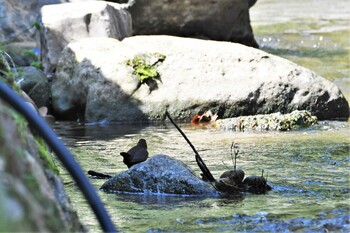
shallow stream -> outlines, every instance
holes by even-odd
[[[350,177],[349,173],[350,155],[350,122],[321,122],[308,129],[291,132],[232,132],[222,131],[210,126],[193,126],[189,124],[180,124],[183,130],[193,143],[216,178],[229,167],[233,167],[230,155],[230,146],[233,141],[239,144],[240,154],[237,166],[245,170],[246,175],[260,175],[262,168],[268,175],[268,182],[274,189],[265,195],[246,195],[236,199],[188,197],[159,195],[148,195],[108,194],[98,191],[118,229],[127,232],[267,232],[275,231],[284,232],[292,231],[309,232],[348,232],[350,225]],[[339,86],[348,100],[350,99],[349,59],[350,55],[349,28],[349,5],[347,0],[328,1],[304,0],[285,1],[273,0],[259,0],[251,10],[251,18],[255,35],[262,49],[286,58],[311,69]],[[72,151],[85,171],[92,169],[112,175],[127,169],[119,153],[135,145],[140,138],[144,138],[148,141],[150,156],[161,153],[177,158],[186,163],[199,175],[200,172],[191,149],[171,124],[131,124],[93,125],[85,126],[67,122],[58,122],[52,126],[58,134]],[[67,191],[82,221],[94,232],[100,231],[97,221],[78,189],[65,170],[61,170]],[[105,180],[90,179],[98,190]]]
[[[212,127],[197,127],[186,124],[180,125],[196,147],[215,177],[218,178],[228,167],[232,168],[230,153],[231,141],[239,143],[240,153],[238,165],[248,175],[260,175],[263,168],[268,175],[269,184],[274,188],[266,195],[246,195],[236,199],[178,197],[174,196],[115,195],[99,192],[117,226],[125,232],[145,232],[151,229],[157,229],[161,231],[204,232],[213,232],[218,231],[239,232],[243,230],[255,231],[260,229],[271,230],[275,228],[282,229],[318,229],[321,233],[326,222],[330,230],[342,230],[338,228],[345,224],[349,225],[349,201],[350,196],[349,179],[349,122],[323,122],[310,129],[294,132],[224,132]],[[145,138],[148,142],[150,155],[162,153],[172,156],[188,164],[199,176],[200,172],[191,149],[173,126],[169,124],[143,126],[139,125],[79,126],[75,124],[61,123],[56,125],[56,130],[63,138],[85,170],[91,169],[113,174],[126,170],[119,152],[124,151],[136,144],[139,138]],[[68,191],[84,222],[95,231],[97,223],[78,190],[69,177],[63,172]],[[92,179],[92,183],[98,188],[103,184],[104,180]],[[289,223],[281,220],[294,221]],[[257,222],[261,225],[258,229]]]

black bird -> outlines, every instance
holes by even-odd
[[[124,157],[123,161],[128,167],[129,168],[138,163],[140,163],[147,160],[148,157],[147,144],[145,139],[140,139],[136,146],[135,146],[128,150],[128,152],[121,152],[120,155]]]

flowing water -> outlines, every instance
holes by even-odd
[[[124,232],[274,232],[327,232],[348,232],[350,225],[350,186],[349,164],[350,158],[349,122],[329,122],[325,121],[308,129],[290,132],[225,132],[210,126],[193,126],[181,123],[181,127],[193,143],[216,178],[229,167],[233,167],[230,155],[230,146],[233,141],[239,144],[240,154],[237,166],[245,170],[246,175],[260,175],[263,168],[268,175],[268,182],[274,189],[265,195],[245,195],[237,199],[217,198],[208,198],[156,195],[108,194],[98,191],[116,226]],[[349,53],[350,48],[349,35],[349,3],[345,0],[330,1],[322,0],[298,0],[290,1],[268,0],[259,0],[251,10],[252,25],[257,39],[263,50],[279,55],[311,69],[337,84],[341,89],[348,100],[350,100]],[[150,156],[161,153],[169,155],[186,163],[199,175],[200,172],[191,149],[173,126],[168,123],[146,124],[80,125],[76,123],[59,122],[53,125],[58,134],[72,151],[85,171],[90,169],[114,175],[127,169],[119,153],[135,145],[140,138],[144,138],[148,141]],[[94,232],[100,231],[97,221],[78,189],[65,170],[61,169],[66,189],[82,221]],[[90,179],[97,190],[105,180]]]

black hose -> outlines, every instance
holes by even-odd
[[[95,214],[102,228],[106,232],[117,232],[104,206],[95,190],[70,152],[58,138],[51,128],[48,125],[28,104],[9,87],[7,85],[0,81],[0,97],[9,104],[16,110],[24,116],[32,128],[34,128],[39,135],[44,139],[47,144],[55,153],[64,166],[71,175],[87,200]]]

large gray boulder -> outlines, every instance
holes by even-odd
[[[110,37],[120,40],[126,37],[131,36],[132,32],[131,23],[131,17],[128,11],[123,9],[123,5],[104,1],[85,1],[83,2],[77,2],[48,5],[42,7],[41,12],[42,27],[40,30],[40,41],[42,65],[45,73],[51,72],[55,70],[60,54],[65,46],[69,43],[88,37]]]
[[[128,9],[132,15],[133,23],[133,31],[134,35],[170,35],[190,37],[197,37],[206,38],[214,40],[220,40],[238,42],[249,46],[258,47],[253,35],[252,29],[250,24],[249,9],[256,1],[238,0],[205,1],[199,0],[184,1],[180,0],[171,1],[155,0],[150,1],[146,0],[135,0],[130,2]],[[125,2],[125,0],[118,0],[115,2]]]
[[[105,121],[150,120],[164,120],[166,109],[177,120],[189,120],[200,110],[211,110],[218,113],[220,118],[225,118],[246,115],[265,114],[277,112],[286,113],[296,110],[307,110],[320,119],[331,119],[349,116],[349,106],[341,92],[334,84],[311,71],[282,58],[238,44],[168,36],[138,36],[125,39],[121,42],[106,38],[81,40],[66,47],[59,62],[56,76],[52,84],[52,95],[53,107],[57,115],[64,119],[80,119],[88,122]]]
[[[118,174],[111,178],[102,185],[101,189],[107,192],[131,192],[136,193],[159,194],[197,195],[216,196],[219,194],[212,186],[194,175],[192,171],[182,162],[166,155],[155,155],[146,161],[135,165],[126,171]]]

